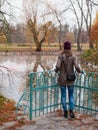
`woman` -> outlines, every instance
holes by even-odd
[[[68,112],[66,102],[66,88],[68,88],[68,92],[69,104],[69,109],[70,107],[69,113],[71,118],[75,118],[75,116],[73,112],[74,108],[74,95],[73,97],[74,89],[74,81],[68,81],[67,76],[67,74],[73,74],[74,72],[74,66],[76,70],[76,71],[80,73],[82,72],[77,63],[77,60],[75,55],[73,55],[71,48],[71,43],[70,41],[66,41],[65,43],[64,41],[64,51],[62,52],[61,53],[58,57],[58,60],[56,66],[55,72],[59,72],[58,81],[58,85],[60,86],[61,92],[61,101],[64,112],[64,117],[67,118],[68,116]]]

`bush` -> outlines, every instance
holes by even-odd
[[[5,99],[1,94],[0,96],[0,109],[3,107],[4,103],[6,101],[6,97]]]
[[[15,110],[15,102],[12,100],[10,100],[6,98],[0,94],[0,110],[4,109],[4,107],[5,109],[7,105],[9,108],[7,109]]]
[[[98,49],[90,49],[86,51],[81,55],[81,57],[82,61],[92,63],[90,64],[98,65]]]

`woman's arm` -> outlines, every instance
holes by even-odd
[[[57,73],[60,69],[61,67],[61,56],[59,54],[56,66],[54,71]]]
[[[74,62],[73,60],[75,68],[78,73],[82,73],[83,72],[79,66],[78,61],[76,56],[74,56]]]

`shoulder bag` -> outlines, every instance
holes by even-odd
[[[75,81],[76,77],[75,72],[72,74],[68,74],[67,71],[67,66],[64,62],[64,60],[62,60],[63,64],[64,64],[66,73],[67,79],[69,81]],[[62,56],[62,58],[63,58],[63,57]],[[68,61],[67,60],[67,62],[68,62]]]

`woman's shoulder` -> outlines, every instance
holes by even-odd
[[[65,52],[66,51],[62,50],[59,52],[59,55],[63,55]]]
[[[64,51],[60,51],[58,55],[60,57],[62,57],[64,55]]]
[[[72,54],[72,57],[75,58],[77,56],[74,54]]]
[[[73,61],[76,61],[77,59],[77,57],[74,53],[72,56]]]

